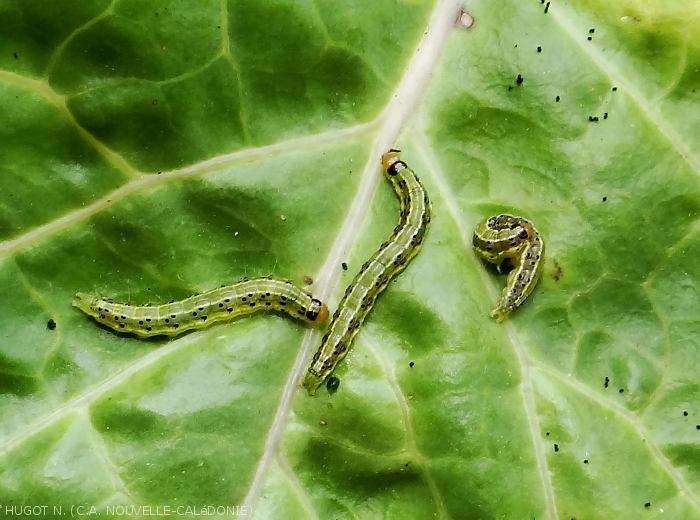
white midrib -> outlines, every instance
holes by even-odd
[[[379,128],[370,156],[362,175],[358,190],[342,228],[318,276],[314,287],[320,297],[327,300],[337,286],[341,259],[345,258],[356,239],[362,220],[368,211],[371,198],[378,180],[380,156],[394,143],[403,125],[413,112],[426,85],[445,41],[463,5],[463,0],[440,0],[433,12],[427,28],[405,74],[385,110],[372,122],[261,147],[223,155],[183,169],[175,170],[158,175],[133,172],[133,178],[129,182],[90,205],[77,210],[11,240],[0,242],[0,260],[37,243],[115,204],[129,195],[170,182],[176,179],[199,175],[255,160],[298,150],[325,146],[334,141],[343,139]],[[200,340],[210,332],[190,334],[150,353],[124,368],[119,372],[28,424],[0,441],[0,458],[27,440],[75,411],[83,410],[111,390],[123,384],[136,374],[189,345]],[[280,441],[295,392],[310,349],[317,342],[318,334],[311,330],[304,337],[302,347],[288,378],[251,486],[243,504],[252,507],[257,500],[267,470]],[[63,106],[63,98],[54,98],[42,82],[30,81],[14,75],[2,74],[0,78],[33,90]]]
[[[363,218],[367,214],[372,196],[378,179],[381,154],[387,151],[396,140],[402,127],[412,114],[426,86],[446,40],[453,27],[464,4],[463,0],[440,0],[432,14],[426,30],[412,58],[404,75],[386,108],[379,117],[381,125],[362,175],[359,187],[346,218],[326,260],[319,273],[314,288],[318,297],[326,302],[338,284],[341,261],[346,258],[357,237]],[[242,504],[254,508],[264,482],[267,471],[282,437],[293,398],[299,387],[299,382],[311,350],[319,341],[319,332],[310,329],[304,337],[301,348],[289,375],[262,454],[250,487]]]

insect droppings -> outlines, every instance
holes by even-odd
[[[331,394],[335,393],[339,388],[340,384],[340,380],[339,378],[334,376],[330,376],[327,380],[326,385],[327,391]]]

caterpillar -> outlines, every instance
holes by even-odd
[[[401,272],[421,248],[431,220],[431,204],[425,189],[415,172],[399,159],[396,149],[382,155],[382,166],[399,199],[400,205],[400,219],[391,236],[363,266],[347,289],[332,319],[329,330],[323,338],[302,383],[312,396],[323,381],[347,354],[353,339],[358,332],[361,324],[371,309],[376,299],[394,276]]]
[[[506,286],[499,301],[489,315],[500,322],[519,307],[532,291],[540,276],[544,262],[544,243],[539,232],[529,220],[508,214],[502,214],[482,220],[477,226],[473,236],[473,246],[477,255],[488,262],[496,265],[500,273],[502,264],[507,258],[514,267],[508,274]]]
[[[128,304],[116,303],[109,299],[77,292],[73,301],[73,305],[102,324],[118,332],[133,333],[142,338],[160,335],[174,336],[193,329],[202,329],[216,322],[227,321],[237,316],[254,313],[260,310],[282,310],[294,317],[310,323],[321,323],[328,317],[328,309],[324,304],[305,291],[288,281],[282,281],[267,277],[266,278],[244,279],[237,283],[210,291],[179,301],[157,306],[133,306]]]

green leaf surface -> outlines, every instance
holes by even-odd
[[[700,3],[684,1],[470,1],[462,17],[457,0],[384,1],[350,0],[185,0],[178,2],[0,0],[0,455],[0,512],[49,517],[94,511],[106,517],[251,515],[255,518],[700,519],[700,137]],[[379,171],[379,156],[390,147],[402,148],[402,157],[422,178],[433,202],[434,220],[422,251],[380,297],[347,356],[334,372],[341,386],[310,397],[298,384],[323,333],[277,315],[257,315],[172,339],[123,337],[97,325],[70,305],[78,290],[136,303],[171,301],[249,276],[273,275],[306,284],[334,310],[346,286],[398,222],[398,201]],[[502,325],[488,317],[505,281],[471,252],[471,234],[478,220],[501,211],[526,216],[538,227],[547,245],[544,276],[525,304]]]

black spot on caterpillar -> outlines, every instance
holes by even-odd
[[[237,316],[248,314],[263,310],[283,311],[295,318],[311,323],[322,323],[328,316],[327,306],[307,292],[288,281],[281,281],[269,277],[249,280],[245,279],[237,283],[193,296],[184,300],[157,306],[134,306],[127,304],[116,303],[108,299],[77,292],[72,304],[100,323],[118,332],[135,334],[141,337],[164,335],[174,336],[190,330],[205,328],[216,322],[228,321]]]
[[[57,324],[54,319],[49,319],[47,323],[47,328],[50,330],[55,330],[57,326]]]
[[[532,291],[540,276],[544,262],[544,243],[538,231],[531,222],[523,218],[506,214],[502,214],[485,219],[478,224],[473,236],[473,246],[477,255],[490,263],[498,265],[499,271],[504,261],[508,260],[515,266],[508,275],[507,283],[500,300],[490,315],[500,322],[523,303],[523,302]]]
[[[332,319],[329,329],[315,355],[302,384],[311,395],[347,354],[353,339],[358,332],[360,325],[370,311],[377,297],[386,287],[391,279],[402,271],[420,249],[428,230],[431,217],[431,204],[423,185],[413,170],[400,160],[396,150],[391,150],[382,156],[382,166],[399,199],[400,205],[400,220],[391,236],[363,266],[347,289]]]

